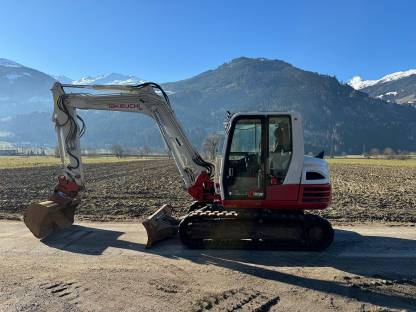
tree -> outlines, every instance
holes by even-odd
[[[393,157],[395,154],[394,150],[391,148],[388,147],[384,149],[383,154],[385,156],[388,158],[393,158]]]
[[[404,160],[411,159],[410,153],[406,151],[400,151],[396,157],[396,159]]]
[[[339,148],[342,143],[341,136],[339,130],[339,125],[337,124],[334,126],[333,126],[328,135],[329,136],[330,148],[330,152],[329,154],[330,158],[333,158],[336,153],[337,153]]]
[[[168,159],[171,159],[171,154],[170,150],[166,145],[164,151],[164,152],[168,157]]]
[[[369,153],[371,156],[376,156],[380,155],[380,150],[376,148],[372,148]]]
[[[367,156],[368,154],[366,149],[366,145],[364,144],[363,143],[362,154],[363,156]]]
[[[54,150],[54,155],[56,158],[60,158],[60,155],[58,146],[56,146]]]
[[[122,146],[118,144],[117,145],[113,145],[111,149],[113,154],[118,158],[122,158],[124,154],[124,151]]]
[[[144,145],[141,149],[141,154],[144,155],[150,155],[151,153],[152,152],[150,147],[146,145]]]
[[[206,156],[207,157],[212,160],[214,159],[218,152],[219,143],[220,141],[220,137],[216,134],[209,134],[204,140],[202,146],[203,151]]]

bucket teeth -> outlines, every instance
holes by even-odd
[[[54,230],[69,227],[73,224],[75,211],[76,207],[79,203],[79,201],[75,200],[66,204],[59,204],[53,201],[48,201],[31,204],[25,209],[23,218],[26,225],[36,238],[44,238],[51,234]]]
[[[178,226],[180,221],[175,218],[171,216],[171,207],[168,205],[164,205],[149,217],[145,219],[142,223],[146,230],[148,239],[147,241],[146,248],[150,248],[157,242],[173,236],[177,233]]]

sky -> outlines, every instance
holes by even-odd
[[[286,1],[204,0],[185,1],[173,0],[134,1],[80,0],[26,1],[0,0],[0,56],[50,74],[65,75],[74,79],[113,72],[134,75],[143,79],[164,82],[185,79],[218,66],[240,56],[269,58],[283,60],[303,69],[335,76],[342,81],[348,81],[352,76],[359,75],[366,79],[376,79],[391,72],[416,68],[416,1],[394,0],[303,1],[291,0]]]

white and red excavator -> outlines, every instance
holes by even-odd
[[[148,248],[160,240],[179,233],[182,243],[191,248],[256,248],[298,250],[324,250],[332,243],[334,232],[329,222],[315,214],[305,213],[305,210],[326,209],[331,202],[331,187],[327,162],[320,157],[304,156],[304,147],[301,115],[293,112],[264,112],[238,113],[228,116],[222,158],[214,176],[214,165],[204,160],[191,144],[173,112],[168,96],[160,86],[151,82],[135,85],[75,85],[56,82],[52,89],[54,104],[53,120],[55,124],[63,171],[53,193],[47,201],[29,205],[24,214],[25,224],[37,238],[43,238],[51,234],[54,230],[71,226],[74,221],[74,214],[85,184],[81,157],[80,138],[85,130],[85,123],[76,113],[76,109],[133,112],[147,115],[155,121],[165,142],[171,153],[188,192],[194,199],[186,215],[178,219],[171,216],[169,206],[165,205],[143,222],[148,235]],[[66,93],[65,89],[91,89],[94,93]]]

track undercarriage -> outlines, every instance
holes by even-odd
[[[311,251],[319,251],[324,250],[332,243],[334,232],[328,221],[316,215],[306,214],[301,211],[290,211],[259,209],[250,209],[228,210],[216,205],[207,205],[191,212],[181,220],[178,231],[182,242],[190,248],[246,249],[300,250]]]
[[[152,247],[156,242],[173,236],[178,233],[183,244],[190,248],[197,249],[209,248],[214,249],[259,249],[309,251],[323,251],[332,243],[334,232],[328,221],[316,215],[306,214],[301,210],[289,210],[248,209],[228,210],[217,204],[202,204],[197,202],[192,205],[188,214],[179,219],[172,217],[170,207],[165,205],[143,222],[148,235],[147,248]],[[43,238],[52,233],[56,229],[72,226],[75,209],[78,201],[73,204],[59,205],[51,201],[33,205],[26,210],[24,220],[26,224],[36,237]]]

